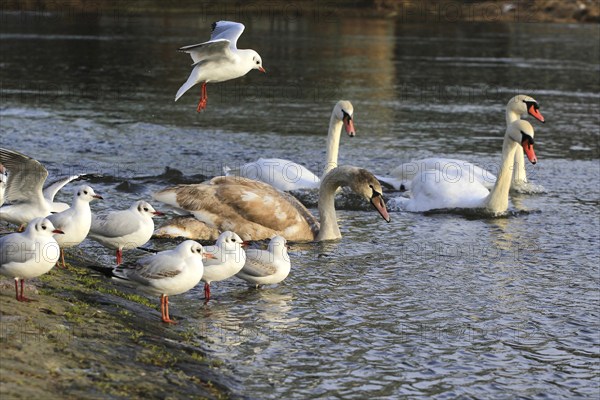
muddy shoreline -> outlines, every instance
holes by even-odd
[[[0,282],[0,375],[2,379],[0,394],[1,399],[38,398],[60,398],[67,399],[90,398],[197,398],[224,399],[232,397],[230,389],[237,384],[219,371],[221,361],[209,358],[197,344],[203,341],[202,335],[187,324],[185,316],[178,313],[176,304],[172,309],[172,315],[180,324],[172,326],[161,323],[157,300],[138,295],[134,290],[117,286],[108,279],[84,266],[94,263],[76,250],[67,255],[68,269],[53,268],[47,275],[30,281],[25,294],[36,302],[24,303],[15,301],[13,280],[4,278]],[[198,307],[203,305],[198,298]]]

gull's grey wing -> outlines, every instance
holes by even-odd
[[[125,236],[133,233],[139,229],[139,222],[137,219],[133,219],[131,213],[127,210],[123,210],[104,215],[93,215],[90,232],[90,236],[100,236],[108,238],[113,238]]]
[[[0,238],[0,268],[4,265],[10,263],[23,263],[36,256],[36,247],[35,243],[24,237],[23,233],[16,233],[4,236]]]
[[[247,253],[246,261],[244,266],[241,272],[251,276],[258,277],[264,277],[269,276],[275,274],[277,270],[273,264],[268,263],[264,262],[260,259],[248,257]],[[261,256],[269,258],[268,252],[264,252]]]
[[[222,39],[228,40],[231,44],[231,48],[232,50],[237,48],[237,41],[242,34],[245,28],[243,24],[235,22],[227,21],[219,21],[213,23],[212,26],[211,41]]]
[[[229,40],[223,39],[218,39],[220,40],[206,42],[182,47],[179,50],[190,54],[193,61],[192,67],[203,61],[207,61],[215,57],[225,57],[228,59],[233,59],[234,57],[232,52],[231,52]]]
[[[8,180],[6,186],[5,197],[8,202],[39,202],[40,205],[44,200],[42,193],[43,185],[48,175],[46,168],[38,161],[30,157],[18,152],[2,148],[0,148],[0,163],[4,165],[8,172]]]
[[[123,264],[115,269],[114,273],[117,277],[138,282],[143,284],[150,285],[152,281],[156,281],[162,279],[174,277],[182,273],[185,267],[185,260],[177,256],[172,251],[167,251],[143,257],[138,260],[134,263]]]

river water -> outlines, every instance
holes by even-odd
[[[1,14],[1,145],[42,160],[54,176],[80,172],[103,174],[91,183],[106,200],[93,205],[94,211],[124,207],[175,181],[163,174],[166,166],[184,173],[177,181],[196,181],[219,174],[224,165],[236,166],[262,156],[292,159],[315,171],[323,164],[328,118],[337,99],[354,102],[356,138],[342,137],[339,163],[357,165],[383,175],[403,161],[430,156],[454,157],[488,167],[499,165],[506,103],[516,93],[528,94],[539,100],[546,124],[535,122],[537,166],[528,166],[529,180],[546,188],[543,194],[512,194],[510,212],[502,218],[471,218],[459,215],[394,213],[388,225],[372,210],[339,210],[343,240],[331,243],[291,245],[292,272],[284,283],[264,290],[249,290],[237,279],[214,284],[214,299],[204,306],[200,288],[172,299],[172,314],[185,321],[175,328],[190,332],[197,344],[222,363],[220,372],[235,382],[233,395],[251,398],[362,398],[432,397],[515,398],[597,396],[599,389],[599,194],[600,58],[598,25],[511,24],[416,24],[332,16],[297,18],[248,18],[238,47],[258,50],[268,74],[253,71],[237,81],[208,85],[208,110],[196,114],[199,87],[192,90],[175,103],[172,98],[191,70],[189,56],[176,52],[177,47],[206,40],[212,17],[33,14]],[[108,265],[114,257],[95,243],[85,242],[80,248]],[[148,246],[160,249],[170,244],[153,240]],[[61,197],[70,200],[70,186]]]

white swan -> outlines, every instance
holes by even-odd
[[[491,190],[496,181],[496,176],[485,169],[464,160],[432,157],[401,164],[390,172],[390,176],[376,176],[379,180],[401,191],[410,190],[410,182],[424,170],[438,170],[444,175],[465,174],[472,180],[476,181]],[[521,119],[522,115],[528,114],[542,122],[546,122],[539,110],[538,102],[530,96],[518,95],[510,99],[506,106],[506,126],[517,120]],[[516,152],[514,170],[511,185],[511,189],[518,191],[527,191],[534,188],[529,185],[527,180],[523,152]]]
[[[205,184],[181,185],[162,190],[154,194],[155,199],[191,214],[197,219],[222,231],[229,230],[234,231],[245,240],[255,240],[266,239],[279,235],[293,241],[318,241],[340,239],[341,235],[337,222],[334,201],[336,190],[342,186],[348,186],[356,193],[371,202],[385,220],[389,222],[389,216],[381,194],[381,185],[373,175],[366,170],[351,166],[340,166],[330,171],[323,179],[319,192],[319,206],[320,223],[299,201],[289,194],[279,191],[266,183],[237,177],[217,177]],[[178,233],[182,236],[182,221],[178,220]]]
[[[320,184],[320,178],[303,166],[289,160],[274,158],[259,158],[257,161],[245,164],[235,170],[227,167],[223,168],[226,176],[239,176],[264,182],[269,184],[280,190],[285,191],[307,189],[317,189]],[[337,165],[340,140],[342,125],[350,138],[356,135],[353,123],[353,105],[348,101],[340,100],[334,107],[331,115],[327,139],[326,160],[324,167],[323,176]]]
[[[507,127],[503,144],[501,168],[496,182],[491,191],[479,182],[470,179],[468,175],[460,173],[449,175],[441,176],[440,171],[434,170],[421,171],[411,182],[411,198],[402,197],[393,199],[389,202],[391,207],[397,207],[403,210],[414,212],[421,212],[436,209],[467,208],[482,208],[493,214],[500,214],[508,209],[508,197],[515,160],[516,153],[522,149],[534,165],[537,161],[533,147],[534,130],[530,123],[524,120],[516,120]]]

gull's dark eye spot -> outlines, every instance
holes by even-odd
[[[147,207],[144,207],[144,211],[148,212],[149,211]]]
[[[259,65],[260,63],[260,61],[256,61],[256,64]]]
[[[87,191],[83,191],[85,192],[83,193],[87,195],[89,193]]]
[[[234,238],[230,239],[233,241],[231,242],[236,242],[236,239]]]
[[[46,225],[43,225],[41,226],[43,230],[46,230],[47,229]]]

